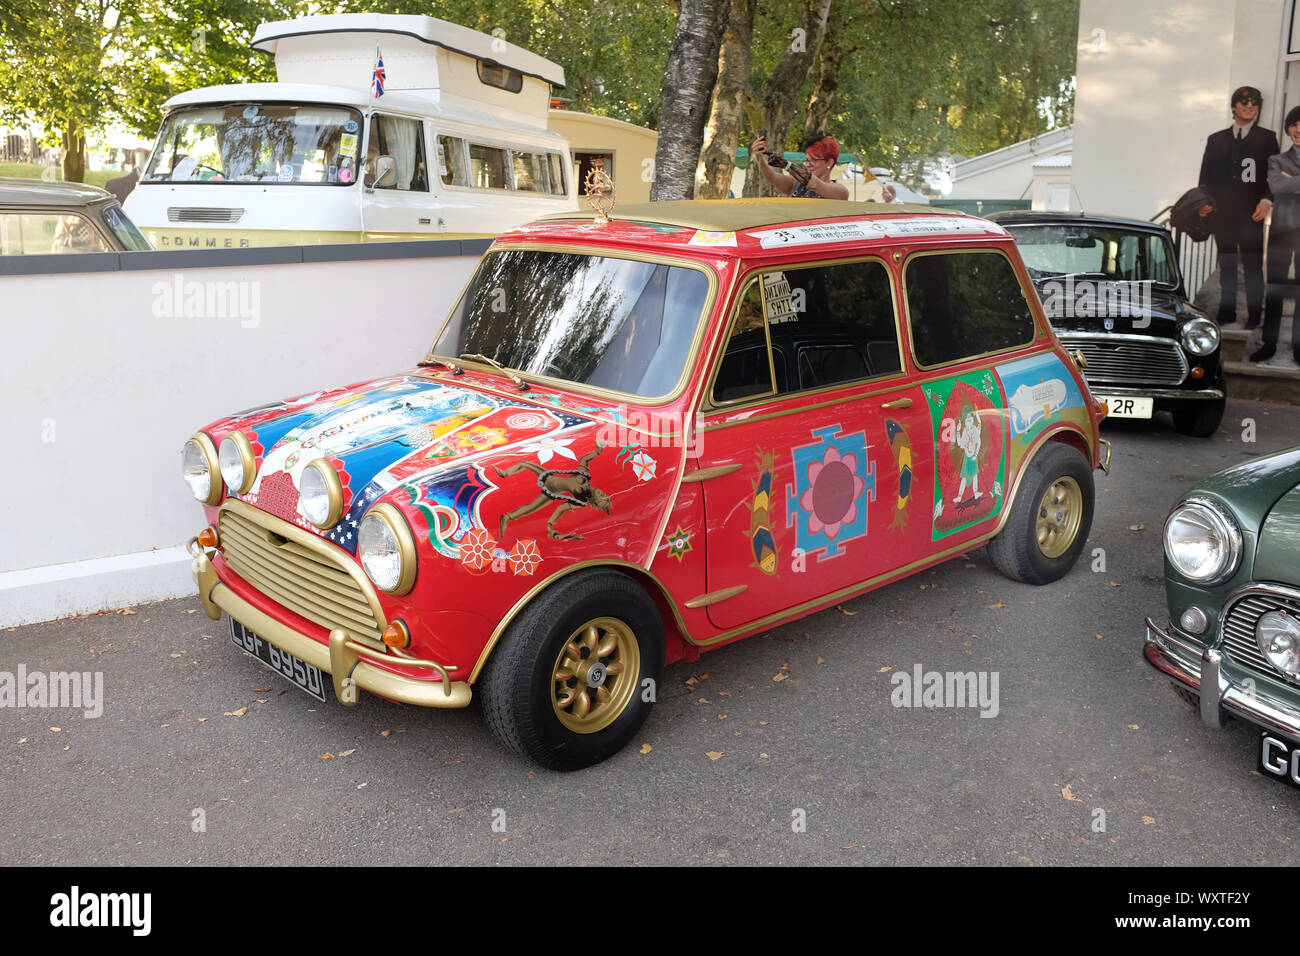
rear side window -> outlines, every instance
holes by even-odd
[[[1009,259],[997,252],[970,252],[912,256],[906,265],[904,276],[915,355],[920,366],[939,366],[1032,343],[1035,331],[1032,313]]]

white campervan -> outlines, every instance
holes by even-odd
[[[576,208],[576,190],[567,140],[546,128],[551,89],[564,86],[563,68],[501,39],[426,16],[350,14],[308,17],[259,25],[252,48],[274,56],[278,82],[202,88],[170,98],[155,150],[125,209],[157,248],[210,248],[490,236],[542,215]],[[382,59],[382,96],[374,90]]]

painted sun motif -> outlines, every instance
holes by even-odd
[[[644,449],[638,451],[629,459],[634,473],[640,481],[648,481],[654,478],[657,470],[657,463]]]
[[[521,539],[516,542],[508,557],[510,567],[515,575],[532,575],[536,568],[542,562],[536,540],[531,539]]]
[[[668,554],[680,562],[684,560],[685,555],[693,549],[690,541],[691,533],[684,530],[678,525],[676,529],[665,537],[668,548]]]
[[[857,455],[852,453],[842,456],[836,447],[828,445],[821,461],[813,461],[807,465],[808,486],[799,499],[800,508],[807,514],[808,534],[823,532],[828,539],[836,539],[842,525],[856,522],[858,515],[858,499],[865,489],[865,482],[857,473]]]
[[[480,571],[492,563],[496,552],[497,543],[485,529],[475,528],[467,533],[460,545],[460,552],[462,563],[473,571]]]

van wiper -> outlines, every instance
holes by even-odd
[[[527,391],[529,387],[515,370],[507,368],[494,359],[477,353],[461,353],[459,358],[483,362],[503,372],[519,387],[520,391]]]

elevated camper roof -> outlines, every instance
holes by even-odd
[[[351,14],[333,14],[264,23],[258,26],[251,44],[252,49],[275,56],[278,64],[281,53],[310,53],[314,47],[324,48],[319,39],[333,34],[354,34],[357,45],[368,49],[377,42],[382,43],[384,35],[410,38],[493,66],[498,65],[541,80],[555,88],[563,88],[565,80],[564,69],[555,63],[495,36],[488,35],[444,20],[421,15]]]

